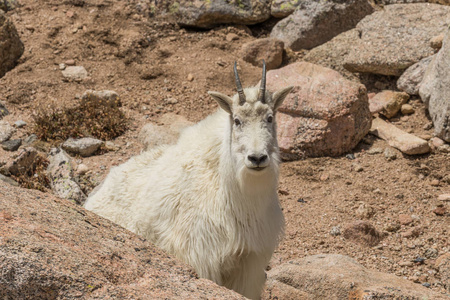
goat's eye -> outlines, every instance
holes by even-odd
[[[268,123],[272,123],[273,121],[273,116],[268,116],[267,121]]]
[[[235,125],[237,126],[241,125],[241,121],[237,118],[235,118],[234,121]]]

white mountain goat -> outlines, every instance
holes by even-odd
[[[293,87],[288,87],[272,93],[265,90],[265,63],[260,87],[242,89],[235,62],[234,70],[238,94],[232,98],[217,92],[209,92],[212,98],[217,101],[221,109],[195,125],[184,130],[176,144],[147,151],[112,169],[97,192],[89,197],[85,205],[86,208],[146,238],[193,267],[200,277],[207,278],[252,299],[259,299],[265,280],[265,269],[283,232],[284,219],[277,196],[279,165],[279,151],[277,143],[275,116],[276,111]]]

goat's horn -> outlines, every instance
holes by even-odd
[[[235,60],[234,69],[235,78],[237,89],[237,90],[239,97],[239,105],[243,105],[246,101],[245,95],[241,84],[237,70],[237,63]]]
[[[263,60],[263,68],[262,77],[261,81],[259,94],[257,99],[263,103],[265,103],[265,99],[266,81],[266,66],[264,58]]]

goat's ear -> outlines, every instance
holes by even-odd
[[[214,100],[218,102],[219,106],[228,113],[231,114],[232,114],[231,109],[233,101],[230,97],[221,93],[212,91],[208,91],[208,93]]]
[[[272,96],[273,109],[276,110],[280,107],[283,102],[288,94],[289,94],[294,87],[293,86],[289,86],[289,87],[284,88],[275,92]]]

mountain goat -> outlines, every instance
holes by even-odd
[[[265,62],[260,86],[243,89],[237,71],[235,62],[234,71],[238,93],[232,97],[216,92],[207,92],[218,103],[221,109],[200,122],[184,130],[176,144],[147,151],[112,169],[97,192],[88,198],[84,207],[148,239],[193,267],[200,277],[207,278],[252,299],[259,299],[265,280],[265,269],[282,234],[284,226],[284,219],[277,196],[279,165],[279,151],[277,143],[275,116],[276,111],[293,87],[288,87],[272,93],[265,90],[266,74]]]

